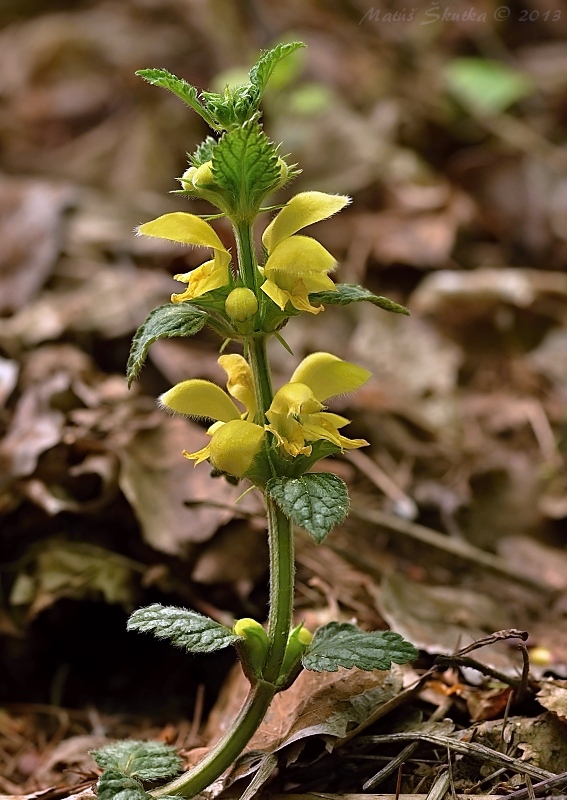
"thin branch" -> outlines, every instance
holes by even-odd
[[[365,744],[392,743],[396,742],[419,741],[425,742],[439,747],[448,748],[463,755],[504,766],[522,775],[528,775],[539,780],[545,780],[557,777],[555,774],[529,764],[525,762],[476,743],[470,742],[465,742],[445,736],[429,734],[424,732],[406,732],[386,735],[360,737],[356,743]]]

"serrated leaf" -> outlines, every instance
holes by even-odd
[[[175,776],[182,769],[182,762],[175,749],[161,742],[130,740],[116,742],[98,750],[92,751],[91,755],[99,766],[104,769],[117,771],[132,778],[151,781]]]
[[[164,69],[143,69],[137,71],[135,74],[141,77],[149,83],[166,89],[171,92],[184,102],[200,115],[213,129],[218,130],[218,126],[213,118],[210,114],[199,101],[197,95],[197,89],[183,79],[181,79]]]
[[[213,151],[212,164],[213,174],[217,183],[230,193],[234,205],[246,213],[256,213],[264,197],[277,186],[280,179],[280,169],[276,147],[269,141],[256,120],[250,120],[241,126],[224,134]]]
[[[336,284],[337,292],[326,291],[309,294],[310,301],[314,303],[345,305],[352,303],[366,301],[383,309],[394,313],[403,314],[409,316],[410,312],[407,308],[383,296],[377,296],[365,288],[355,284]]]
[[[417,658],[418,652],[415,647],[394,631],[379,631],[365,632],[350,623],[331,622],[317,630],[312,641],[302,659],[303,666],[308,670],[334,672],[340,667],[350,669],[354,667],[364,670],[389,670],[392,663],[405,664]]]
[[[332,528],[344,520],[349,511],[349,497],[346,485],[337,475],[326,473],[308,473],[296,478],[279,477],[271,479],[266,486],[266,494],[274,499],[284,513],[298,525],[305,528],[320,544]]]
[[[164,607],[157,603],[133,612],[128,621],[126,629],[152,633],[158,639],[167,639],[175,646],[194,653],[207,653],[222,649],[236,642],[239,638],[228,628],[210,618],[188,609],[173,607]]]
[[[177,304],[170,303],[156,308],[150,313],[145,321],[138,329],[133,339],[127,366],[128,386],[135,379],[142,367],[146,358],[149,347],[158,339],[185,336],[192,336],[202,329],[207,320],[207,315],[187,303]]]
[[[99,800],[151,800],[151,795],[144,790],[142,784],[137,780],[115,769],[107,769],[100,778],[97,784],[96,792]]]
[[[193,154],[189,155],[188,159],[190,166],[198,167],[212,160],[212,156],[213,150],[217,143],[213,137],[207,136],[205,140],[200,144],[198,146]]]
[[[297,50],[306,46],[303,42],[297,41],[295,42],[280,44],[267,51],[263,52],[256,64],[251,69],[249,75],[251,84],[257,87],[259,94],[262,94],[271,75],[275,67],[279,61]]]

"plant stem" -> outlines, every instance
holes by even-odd
[[[156,798],[172,795],[192,797],[202,791],[224,773],[242,752],[259,726],[277,690],[276,683],[279,677],[292,621],[294,590],[294,560],[293,533],[290,521],[270,498],[266,498],[269,534],[270,568],[270,586],[268,634],[269,648],[262,679],[253,685],[241,710],[226,734],[196,767],[151,793]],[[253,375],[257,410],[257,424],[264,424],[265,414],[274,398],[266,349],[266,336],[248,339],[248,358]],[[241,274],[246,284],[256,292],[258,271],[252,236],[252,226],[248,223],[239,223],[235,225]]]
[[[240,274],[245,286],[252,290],[258,296],[258,284],[260,275],[257,266],[257,261],[253,237],[253,232],[252,225],[247,221],[238,221],[233,223],[237,247]]]
[[[229,730],[201,762],[192,769],[160,788],[151,792],[154,797],[159,798],[168,795],[178,795],[189,798],[201,792],[216,780],[238,757],[259,726],[271,702],[276,690],[273,685],[259,681],[250,691],[244,704]]]

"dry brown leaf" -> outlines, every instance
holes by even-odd
[[[217,529],[233,518],[237,510],[230,508],[244,490],[241,486],[230,485],[222,478],[212,479],[206,467],[196,468],[182,456],[182,449],[193,451],[203,448],[206,438],[203,429],[188,420],[161,415],[159,426],[149,430],[140,430],[120,452],[121,466],[119,483],[140,522],[144,539],[157,550],[173,555],[186,554],[188,544],[204,542],[211,538]],[[228,506],[224,508],[207,505],[207,501]],[[196,505],[187,506],[186,501]]]
[[[512,536],[501,539],[497,546],[498,553],[504,557],[512,567],[517,567],[521,573],[546,584],[552,589],[559,591],[567,591],[567,553],[563,550],[545,545],[532,538],[525,536]]]
[[[27,305],[49,277],[60,248],[64,212],[76,200],[76,192],[72,187],[39,181],[3,178],[0,184],[0,236],[2,243],[0,254],[0,312],[13,311]]]
[[[366,720],[375,709],[398,694],[402,687],[402,672],[397,666],[391,671],[367,671],[339,669],[336,673],[320,673],[304,670],[290,688],[276,695],[260,727],[246,749],[273,752],[293,743],[312,736],[323,737],[329,749],[352,728]],[[239,668],[230,675],[209,718],[205,734],[210,748],[221,737],[236,716],[248,688],[247,682]]]
[[[430,653],[449,654],[495,631],[511,627],[509,615],[502,605],[485,595],[460,587],[425,585],[411,581],[399,573],[394,573],[383,580],[377,602],[380,612],[393,630],[399,633],[418,648]],[[517,675],[520,662],[518,657],[514,658],[506,646],[498,643],[474,651],[473,657],[483,663],[488,664],[508,674]]]
[[[567,723],[567,680],[542,680],[540,683],[540,689],[537,694],[537,698],[540,704],[549,711],[553,712],[561,721]]]

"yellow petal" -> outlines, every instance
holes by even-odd
[[[264,266],[264,274],[266,278],[272,279],[272,271],[284,272],[290,275],[302,277],[310,273],[326,273],[332,270],[336,265],[335,259],[320,243],[310,237],[302,236],[293,236],[281,242],[271,253]]]
[[[205,293],[224,286],[229,283],[229,272],[228,263],[221,264],[216,260],[210,260],[190,272],[174,276],[176,280],[189,284],[188,288],[182,293],[174,294],[171,295],[171,301],[177,303],[198,297]]]
[[[312,450],[311,445],[306,444],[302,427],[295,419],[288,417],[282,418],[281,415],[273,415],[271,424],[266,426],[266,429],[275,435],[278,443],[290,456],[295,457],[299,455],[310,455]]]
[[[212,171],[212,161],[208,161],[197,168],[191,177],[192,182],[195,187],[201,187],[214,186],[215,183]]]
[[[206,418],[225,422],[240,419],[240,412],[234,403],[222,389],[211,382],[200,379],[191,379],[178,384],[160,397],[158,401],[160,405],[181,414],[202,418]]]
[[[262,240],[269,253],[283,240],[292,235],[302,228],[325,219],[338,212],[350,202],[350,198],[346,196],[333,195],[315,191],[311,191],[298,194],[291,199],[268,226],[264,232]]]
[[[200,463],[204,461],[209,459],[210,455],[210,442],[208,445],[200,450],[190,454],[187,450],[182,451],[182,455],[186,458],[195,461],[195,467]]]
[[[162,216],[139,227],[137,232],[143,235],[162,238],[190,245],[210,247],[219,253],[222,262],[228,264],[230,259],[230,255],[214,230],[207,222],[194,215],[182,212],[173,212]]]
[[[272,281],[265,281],[260,288],[283,312],[287,304],[291,299],[291,294],[280,289],[277,284]]]
[[[351,392],[359,388],[371,377],[371,373],[362,367],[343,360],[329,353],[323,352],[318,352],[310,355],[301,362],[291,377],[291,383],[300,383],[309,386],[317,400],[322,401],[334,396]]]
[[[219,365],[224,369],[228,376],[227,387],[229,393],[243,404],[246,409],[248,418],[252,420],[256,412],[256,405],[254,391],[254,384],[252,372],[248,363],[243,357],[238,354],[222,355],[218,360]]]
[[[217,469],[239,478],[244,476],[251,466],[254,459],[261,449],[265,434],[264,427],[239,419],[228,422],[214,433],[210,443],[210,462]]]
[[[321,411],[323,408],[322,404],[317,400],[309,386],[296,382],[294,383],[288,383],[281,387],[276,393],[267,414],[268,419],[271,421],[270,413],[292,416],[297,416],[301,414],[311,414]]]
[[[310,441],[325,440],[341,448],[341,450],[356,449],[365,446],[369,444],[365,439],[349,439],[341,434],[332,426],[321,426],[307,422],[302,424],[306,440]]]

